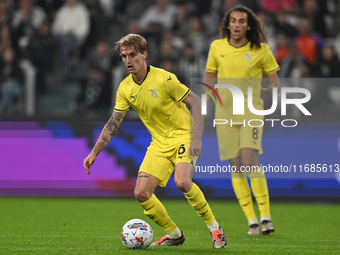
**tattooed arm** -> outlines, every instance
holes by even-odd
[[[100,136],[97,141],[90,154],[85,158],[83,162],[83,166],[88,174],[90,174],[91,173],[90,169],[95,161],[98,155],[107,145],[110,142],[117,132],[121,123],[123,120],[126,114],[126,112],[122,113],[114,112],[113,113],[101,132]]]

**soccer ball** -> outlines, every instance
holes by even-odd
[[[127,222],[126,222],[121,231],[121,240],[124,245],[125,246],[129,249],[145,249],[151,244],[153,237],[153,232],[151,226],[145,221],[138,219],[133,219]]]

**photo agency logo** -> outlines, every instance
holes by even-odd
[[[206,92],[201,95],[202,106],[201,104],[201,111],[202,115],[207,115],[207,95],[209,95],[217,107],[217,103],[213,95],[209,90],[211,90],[217,97],[221,106],[222,106],[222,101],[215,88],[222,89],[227,89],[231,92],[233,100],[233,115],[244,115],[245,97],[241,89],[235,85],[227,84],[215,84],[214,88],[207,84],[200,82],[196,82],[204,87],[196,87]],[[308,102],[311,98],[311,94],[310,91],[304,88],[292,87],[282,87],[280,92],[281,110],[281,116],[287,116],[287,105],[294,105],[306,116],[311,116],[312,114],[307,110],[303,104]],[[247,125],[251,127],[259,127],[263,126],[265,122],[269,122],[273,128],[275,122],[280,122],[283,127],[295,127],[299,123],[294,119],[265,119],[252,119],[248,120],[244,119],[243,122],[235,122],[231,119],[213,119],[213,126],[226,124],[233,125]],[[248,93],[247,104],[250,111],[253,115],[265,116],[274,113],[278,105],[278,93],[277,88],[272,88],[272,105],[270,109],[264,110],[258,110],[253,107],[253,94],[252,87],[248,87],[247,91]],[[291,93],[305,95],[301,98],[287,98],[287,94]]]

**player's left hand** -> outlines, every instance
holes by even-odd
[[[83,164],[83,166],[87,173],[88,174],[92,173],[91,172],[90,168],[91,168],[94,163],[96,159],[96,156],[91,153],[84,159]]]
[[[276,87],[272,85],[268,85],[267,87],[261,87],[261,90],[266,92],[272,95],[273,91],[273,88],[277,88]]]
[[[202,144],[200,140],[198,139],[193,139],[193,140],[189,148],[189,156],[193,156],[196,157],[194,156],[200,157],[201,155],[201,150]]]
[[[273,86],[269,85],[265,88],[266,87],[261,87],[261,90],[266,92],[270,94],[272,94],[272,92]]]

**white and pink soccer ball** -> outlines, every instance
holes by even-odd
[[[125,246],[129,249],[145,249],[151,244],[153,237],[153,232],[151,227],[146,221],[138,219],[132,219],[125,223],[126,224],[122,227],[121,234],[121,240],[124,245]]]

